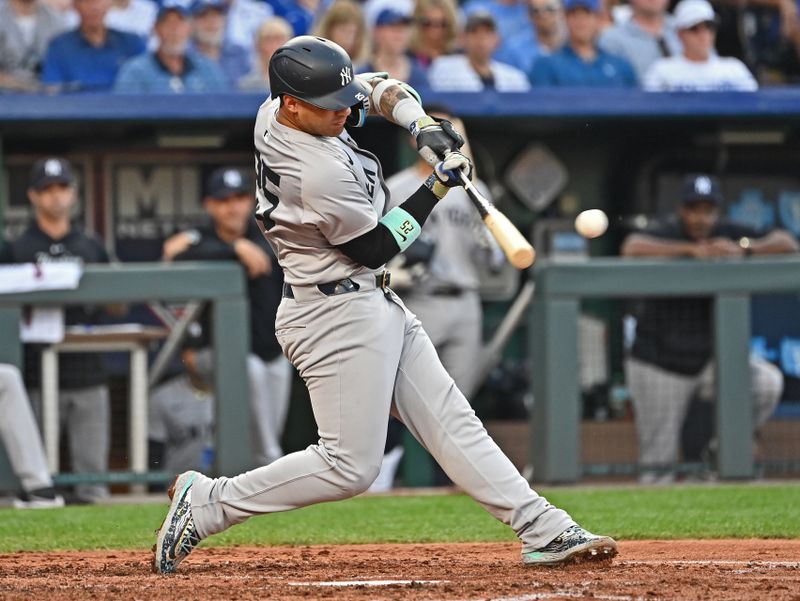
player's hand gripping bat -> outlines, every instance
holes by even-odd
[[[463,171],[459,171],[459,177],[470,199],[479,213],[482,219],[512,265],[520,270],[530,267],[535,259],[535,251],[533,247],[505,215],[478,191]]]

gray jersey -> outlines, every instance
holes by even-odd
[[[340,280],[369,270],[351,260],[336,247],[374,228],[384,213],[388,196],[379,162],[373,154],[359,148],[345,130],[337,137],[316,136],[281,125],[275,118],[280,103],[276,99],[265,102],[258,111],[255,130],[257,194],[257,218],[284,271],[286,282],[293,285],[308,285]]]
[[[191,384],[188,375],[182,374],[161,384],[151,392],[148,431],[148,438],[165,444],[165,464],[160,468],[166,471],[176,473],[189,469],[207,469],[209,457],[204,457],[204,452],[213,447],[214,399],[212,394],[199,391]]]
[[[466,290],[476,290],[481,286],[477,265],[479,261],[488,261],[492,246],[489,234],[463,188],[459,187],[453,189],[438,203],[428,218],[420,238],[436,245],[428,267],[428,275],[420,285],[429,290],[439,287],[454,287]],[[398,205],[420,187],[424,180],[415,164],[387,179],[387,186],[391,194],[390,209]],[[483,182],[476,180],[474,185],[489,199],[489,191]]]

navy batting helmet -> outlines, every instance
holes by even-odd
[[[272,98],[287,94],[321,108],[331,110],[338,110],[367,102],[371,88],[369,84],[354,76],[351,60],[343,48],[330,40],[313,36],[298,36],[289,41],[275,52],[270,61],[269,76]]]

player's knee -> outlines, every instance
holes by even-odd
[[[343,478],[344,488],[347,496],[354,496],[365,492],[378,476],[380,469],[380,465],[370,465],[368,466],[350,466],[341,470]]]
[[[13,379],[20,379],[20,373],[17,367],[13,365],[9,364],[0,363],[0,377],[3,383],[7,382]]]

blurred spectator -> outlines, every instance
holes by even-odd
[[[415,7],[415,0],[365,0],[363,7],[365,22],[370,30],[373,28],[379,14],[386,9],[392,9],[406,15],[412,15]]]
[[[496,52],[504,53],[506,43],[516,36],[522,34],[532,35],[533,27],[528,17],[528,9],[527,0],[468,0],[463,6],[463,12],[466,17],[476,12],[491,14],[495,21],[498,35],[498,47]],[[496,53],[494,58],[499,60]]]
[[[614,87],[635,87],[637,82],[632,66],[625,60],[601,50],[596,43],[601,21],[600,10],[600,0],[565,0],[564,5],[568,35],[567,43],[560,49],[550,55],[541,57],[535,62],[530,78],[533,86]]]
[[[228,80],[231,88],[235,87],[239,79],[250,71],[249,50],[225,40],[227,3],[223,0],[194,0],[192,5],[193,27],[192,42],[190,46],[190,51],[204,56],[218,65]]]
[[[314,34],[332,41],[338,44],[347,52],[351,59],[355,69],[359,69],[360,64],[368,57],[368,37],[362,9],[359,4],[351,0],[336,0],[329,8],[316,27]]]
[[[731,57],[720,58],[714,50],[715,35],[717,24],[716,16],[712,7],[706,0],[681,0],[675,9],[675,23],[683,48],[682,55],[658,60],[650,67],[644,77],[643,86],[647,91],[721,91],[725,90],[746,91],[755,91],[758,87],[757,82],[744,64],[739,59]]]
[[[271,6],[275,16],[281,17],[289,23],[293,31],[293,36],[305,35],[310,32],[318,15],[325,11],[325,5],[329,2],[318,0],[265,0],[267,4]]]
[[[634,406],[639,444],[640,479],[644,483],[668,483],[674,479],[674,465],[677,461],[681,427],[690,401],[695,394],[707,402],[713,400],[714,373],[712,339],[712,299],[694,297],[690,298],[651,299],[643,302],[637,318],[636,333],[630,356],[625,365],[627,382]],[[681,202],[675,217],[657,222],[645,232],[629,234],[622,244],[621,254],[628,257],[709,258],[736,258],[754,254],[763,255],[798,251],[800,247],[791,234],[780,229],[763,236],[750,228],[738,225],[721,218],[722,195],[718,179],[708,175],[692,175],[685,178]],[[760,428],[771,415],[781,396],[783,385],[782,374],[777,367],[758,357],[751,356],[750,363],[755,429]]]
[[[0,416],[0,439],[7,453],[10,464],[14,473],[19,479],[23,490],[13,502],[14,508],[31,509],[60,507],[64,505],[64,498],[55,492],[49,470],[41,437],[21,374],[16,366],[0,363]]]
[[[716,48],[722,56],[732,55],[741,59],[755,72],[761,84],[796,82],[800,79],[800,20],[798,16],[798,3],[794,0],[748,0],[740,3],[723,1],[715,3],[715,8],[722,18],[721,25],[725,28],[718,31]]]
[[[34,211],[34,217],[27,229],[19,238],[6,244],[0,251],[0,263],[43,263],[48,261],[91,263],[109,263],[109,256],[100,240],[85,234],[71,221],[73,208],[77,197],[76,182],[71,166],[65,159],[51,157],[36,161],[31,170],[27,194]],[[107,378],[101,356],[96,353],[65,353],[60,357],[58,374],[59,390],[59,415],[68,433],[72,471],[76,473],[102,473],[107,472],[110,446],[110,414]],[[34,407],[41,407],[41,370],[40,366],[41,354],[37,345],[25,344],[26,381]],[[93,308],[84,306],[65,307],[64,320],[66,325],[90,324],[95,322],[96,312]],[[108,496],[108,487],[103,484],[81,484],[75,487],[79,500],[92,502]]]
[[[558,0],[529,0],[528,4],[530,17],[534,30],[540,54],[549,54],[558,49],[566,41],[566,26],[562,2]]]
[[[467,18],[462,39],[464,54],[441,56],[433,62],[428,72],[429,87],[437,91],[478,91],[494,89],[499,92],[516,92],[530,90],[530,84],[525,73],[509,65],[493,60],[492,55],[498,43],[498,35],[493,17],[488,13],[475,12]]]
[[[527,0],[529,18],[533,27],[515,35],[510,39],[495,53],[494,58],[499,61],[516,67],[526,73],[530,73],[534,63],[538,57],[550,54],[560,48],[566,37],[566,27],[561,0]]]
[[[454,0],[418,0],[413,14],[413,27],[410,45],[415,58],[422,67],[429,67],[433,60],[441,56],[454,53],[457,49],[459,30],[458,13]]]
[[[254,463],[258,466],[267,465],[284,455],[280,443],[288,408],[293,369],[283,354],[275,334],[275,318],[283,293],[283,275],[272,250],[259,229],[253,216],[255,205],[253,186],[242,170],[225,167],[212,172],[203,205],[210,218],[208,225],[172,236],[164,243],[163,258],[167,261],[175,260],[234,261],[240,263],[246,275],[250,322],[250,349],[247,362],[254,449]],[[202,347],[194,352],[193,366],[207,382],[213,373],[212,348],[213,332],[209,332],[207,313],[204,321]]]
[[[80,18],[78,29],[64,33],[54,38],[49,44],[42,72],[42,82],[49,91],[79,92],[84,91],[105,91],[112,87],[121,64],[128,59],[145,51],[144,41],[137,35],[108,28],[105,24],[105,18],[111,6],[111,0],[75,0],[75,8]]]
[[[44,4],[48,5],[52,9],[65,20],[67,29],[73,29],[79,26],[79,17],[74,8],[73,0],[39,0]]]
[[[370,60],[359,68],[363,72],[388,72],[390,77],[409,83],[413,88],[428,84],[425,72],[411,56],[409,50],[411,16],[387,7],[377,17],[373,31],[372,54]]]
[[[248,51],[250,64],[255,64],[255,52],[254,47],[257,30],[261,23],[273,15],[273,10],[269,5],[259,0],[225,0],[228,5],[226,32],[226,40],[230,43],[243,47]]]
[[[112,0],[112,5],[105,19],[106,27],[135,34],[147,41],[151,34],[156,19],[157,7],[153,0]]]
[[[158,47],[156,51],[133,58],[123,65],[113,89],[118,93],[195,93],[220,92],[228,90],[229,86],[225,76],[218,65],[204,56],[188,52],[189,39],[191,32],[191,18],[186,7],[178,3],[161,5],[155,25],[155,33],[158,39]]]
[[[681,51],[681,43],[677,36],[672,18],[667,11],[668,0],[630,0],[632,15],[629,20],[609,27],[602,32],[599,39],[599,46],[605,51],[625,59],[633,66],[638,80],[642,81],[648,68],[658,59],[678,55]]]
[[[8,0],[0,4],[0,91],[35,91],[39,89],[38,75],[49,43],[52,38],[66,29],[65,19],[50,7],[38,0]]]
[[[258,30],[256,44],[257,61],[250,73],[241,78],[238,83],[238,87],[241,91],[265,93],[269,91],[269,62],[275,51],[286,43],[294,35],[290,24],[284,19],[280,17],[271,17],[262,23]]]

